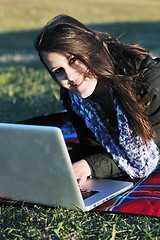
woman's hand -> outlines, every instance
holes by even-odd
[[[78,184],[80,188],[82,185],[86,180],[89,175],[90,177],[92,170],[91,172],[91,168],[90,166],[86,160],[83,159],[73,164],[73,168]]]

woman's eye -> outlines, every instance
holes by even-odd
[[[72,57],[69,61],[69,63],[70,65],[74,63],[77,59],[76,57]]]
[[[61,73],[63,69],[61,68],[59,68],[55,70],[54,73],[56,75]]]

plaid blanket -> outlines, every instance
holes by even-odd
[[[119,213],[141,214],[145,215],[154,216],[160,217],[160,163],[159,165],[155,171],[147,177],[136,183],[132,190],[120,195],[109,201],[103,204],[96,209],[94,210],[99,211],[105,211]]]

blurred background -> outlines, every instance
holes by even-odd
[[[48,114],[64,109],[59,100],[59,88],[51,78],[40,62],[34,49],[33,44],[35,38],[39,30],[52,18],[56,15],[64,13],[76,18],[93,29],[107,32],[122,41],[132,44],[139,43],[143,47],[148,49],[153,56],[160,56],[160,1],[158,0],[70,0],[0,0],[0,122],[16,122],[44,114]]]

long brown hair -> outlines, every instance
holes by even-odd
[[[39,54],[41,61],[44,62],[41,54],[44,50],[45,52],[64,51],[70,53],[76,57],[87,66],[89,70],[97,76],[99,81],[106,79],[105,84],[111,87],[117,99],[128,119],[130,125],[138,136],[142,138],[143,142],[147,145],[147,141],[154,138],[154,132],[152,127],[148,120],[148,117],[146,113],[146,106],[142,105],[137,101],[136,92],[136,83],[135,79],[142,74],[143,71],[137,67],[138,63],[144,60],[148,54],[148,51],[136,45],[131,45],[119,42],[118,40],[113,38],[106,33],[92,31],[80,22],[70,16],[64,15],[59,15],[51,20],[41,31],[38,35],[35,41],[35,47]]]

